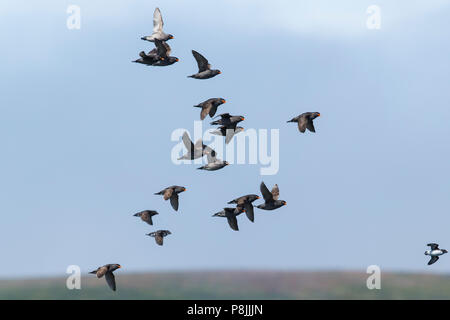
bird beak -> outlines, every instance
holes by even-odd
[[[319,114],[318,112],[318,116],[321,116],[320,112]]]
[[[218,71],[218,74],[221,74],[221,71]]]
[[[176,62],[180,61],[178,60],[180,59],[176,58]]]
[[[173,39],[174,38],[171,34],[169,37],[169,39]]]
[[[184,188],[183,187],[183,191],[186,191],[188,189]]]
[[[260,199],[259,195],[258,197],[257,195],[256,199]]]
[[[245,117],[241,117],[242,122],[244,119],[245,121]]]
[[[226,103],[226,100],[224,99],[222,99],[222,103]]]
[[[121,268],[121,265],[119,265],[118,268]]]

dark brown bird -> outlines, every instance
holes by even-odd
[[[315,132],[315,130],[313,122],[314,119],[320,116],[320,112],[306,112],[286,122],[297,122],[298,124],[298,128],[300,132],[304,133],[307,129],[312,132]]]
[[[100,267],[95,270],[90,272],[90,274],[96,274],[97,278],[100,278],[104,276],[109,287],[114,291],[116,291],[116,286],[115,277],[113,273],[116,269],[120,268],[122,267],[118,264],[107,264],[101,267]]]
[[[179,203],[178,198],[179,200],[178,194],[182,192],[186,191],[186,188],[181,186],[171,186],[164,189],[157,193],[154,194],[157,195],[163,195],[164,200],[166,200],[170,199],[171,206],[172,206],[175,211],[177,211],[179,206]]]
[[[150,66],[154,65],[154,64],[160,60],[160,58],[157,53],[155,48],[147,54],[143,51],[140,52],[139,55],[141,58],[138,59],[131,62],[133,62],[143,64]]]
[[[168,230],[159,230],[155,232],[152,232],[146,235],[156,238],[155,239],[156,243],[161,246],[163,245],[163,238],[172,233]]]
[[[278,200],[279,194],[279,189],[277,183],[273,188],[271,192],[270,192],[264,183],[263,181],[260,186],[261,194],[262,194],[265,201],[265,203],[257,206],[257,208],[265,210],[273,210],[285,205],[286,205],[286,202],[282,200]]]
[[[133,215],[141,218],[141,220],[151,225],[153,225],[152,216],[160,214],[156,211],[152,210],[144,210]]]
[[[228,204],[236,204],[239,209],[240,210],[245,211],[246,214],[248,219],[252,222],[254,222],[254,210],[253,205],[252,203],[256,200],[260,198],[260,197],[254,194],[250,194],[248,195],[242,196],[233,200],[228,202]]]
[[[239,116],[232,116],[228,113],[223,113],[225,114],[221,114],[216,117],[221,117],[221,119],[217,120],[214,121],[209,124],[214,125],[218,125],[225,126],[227,130],[228,129],[232,129],[235,130],[238,123],[246,119],[242,116],[238,115]]]
[[[171,52],[171,48],[170,47],[165,41],[160,41],[162,40],[155,39],[156,51],[156,55],[157,61],[152,64],[154,66],[167,66],[179,61],[180,60],[176,57],[170,56]],[[149,53],[149,54],[153,52],[153,50]]]
[[[197,105],[194,105],[194,107],[197,107],[202,109],[200,115],[200,119],[203,121],[208,114],[212,118],[215,114],[219,105],[226,103],[226,100],[222,98],[211,98]]]
[[[199,53],[192,49],[192,53],[197,62],[199,71],[195,74],[187,77],[189,77],[197,79],[208,79],[213,77],[221,73],[221,71],[216,69],[212,70],[211,71],[211,66],[206,58]]]
[[[236,217],[242,213],[244,209],[240,208],[224,208],[223,210],[214,214],[213,217],[226,217],[229,225],[231,229],[235,231],[239,231],[238,225]]]

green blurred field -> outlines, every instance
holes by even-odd
[[[381,290],[367,290],[366,285],[367,274],[352,272],[286,272],[264,271],[232,271],[183,272],[128,274],[124,273],[119,270],[116,277],[117,281],[118,291],[113,293],[107,286],[104,279],[96,279],[95,276],[83,275],[81,284],[82,290],[67,290],[65,284],[66,278],[52,278],[21,280],[0,280],[0,299],[450,299],[450,276],[446,275],[387,273],[382,273]]]

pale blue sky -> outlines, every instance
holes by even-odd
[[[35,2],[6,0],[0,4],[0,38],[2,42],[0,89],[0,130],[2,155],[0,159],[0,204],[3,217],[0,227],[1,277],[63,274],[70,263],[80,265],[84,273],[104,263],[120,263],[125,268],[120,272],[185,269],[346,269],[363,270],[375,263],[384,270],[447,271],[450,267],[450,256],[445,256],[432,267],[426,267],[425,244],[434,241],[450,249],[450,170],[450,116],[449,63],[450,3],[446,1],[317,1],[249,1],[243,6],[240,1],[116,1],[45,1]],[[221,111],[245,115],[245,128],[280,129],[280,170],[276,176],[259,176],[259,165],[231,166],[217,172],[201,172],[194,166],[174,166],[170,160],[172,130],[179,128],[191,129],[200,112],[191,106],[216,95],[228,99]],[[255,209],[255,224],[240,216],[240,232],[233,232],[222,219],[210,217],[234,197],[257,192],[263,179],[270,188],[277,183],[287,206],[272,212]],[[139,39],[151,31],[153,9],[160,6],[167,30],[176,37],[169,43],[180,62],[166,68],[151,68],[131,63],[141,50],[149,50],[153,45]],[[223,74],[203,82],[186,78],[197,69],[190,49],[201,51]],[[285,122],[304,111],[319,111],[323,115],[316,120],[317,134],[300,134],[294,125]],[[174,183],[189,188],[180,197],[180,211],[176,213],[154,193]],[[377,3],[382,11],[381,30],[368,30],[365,25],[367,6]],[[81,30],[66,29],[66,10],[69,3],[81,6]],[[142,209],[158,209],[154,229],[131,215]],[[173,231],[162,248],[145,234],[159,228]]]

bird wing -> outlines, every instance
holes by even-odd
[[[171,50],[169,45],[163,41],[156,39],[155,38],[155,43],[157,50],[158,55],[162,58],[168,58],[166,57],[170,55],[170,52]]]
[[[227,211],[226,215],[228,223],[232,230],[239,231],[238,226],[236,215],[233,213],[228,213]]]
[[[158,245],[162,246],[163,244],[163,236],[158,233],[155,236],[155,240]]]
[[[107,283],[110,288],[114,291],[116,291],[116,285],[115,278],[114,274],[110,271],[108,272],[106,272],[105,277]]]
[[[170,201],[171,205],[175,211],[177,211],[179,206],[179,203],[178,198],[179,200],[178,194],[174,193],[170,198]]]
[[[432,256],[429,262],[428,261],[428,265],[430,265],[436,262],[439,258],[438,256]]]
[[[252,204],[247,202],[245,202],[244,205],[245,212],[248,219],[252,222],[254,222],[254,209]]]
[[[199,53],[194,50],[192,50],[192,53],[197,62],[199,71],[199,73],[210,69],[210,64],[209,64],[207,59]]]
[[[216,105],[212,105],[211,103],[211,107],[209,109],[209,116],[212,118],[215,114],[217,110],[217,106]]]
[[[429,246],[430,246],[431,250],[435,250],[439,249],[438,246],[438,244],[434,243],[430,243],[426,245]]]
[[[306,129],[307,123],[308,122],[306,118],[304,117],[300,117],[298,120],[298,128],[300,132],[304,133]]]
[[[209,163],[213,163],[217,161],[217,159],[215,155],[216,154],[212,155],[211,152],[210,152],[206,154],[207,156],[207,162]]]
[[[226,131],[226,136],[225,141],[227,145],[230,141],[231,141],[234,136],[235,132],[235,129],[229,128],[227,128]]]
[[[266,202],[273,200],[273,195],[268,189],[264,183],[263,181],[260,186],[260,190],[263,197]]]
[[[207,105],[202,108],[201,114],[200,116],[201,120],[204,120],[207,115],[210,114],[211,108],[212,110],[212,105],[210,104],[205,104]]]
[[[153,33],[162,32],[163,25],[164,25],[161,13],[159,9],[160,8],[156,8],[154,12],[153,19]]]
[[[188,135],[187,132],[184,132],[182,138],[182,140],[185,146],[188,151],[188,153],[193,152],[194,148],[194,145]]]
[[[315,132],[315,130],[314,125],[312,120],[310,119],[311,120],[307,120],[306,125],[306,127],[309,131],[314,132]]]
[[[98,267],[96,274],[98,278],[101,278],[102,277],[107,273],[108,269],[106,266],[104,266],[99,268]]]
[[[277,184],[276,183],[271,192],[274,200],[278,200],[279,196],[279,188]]]

